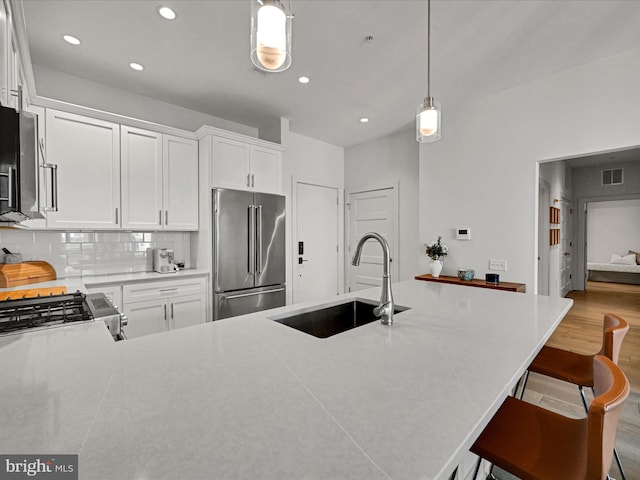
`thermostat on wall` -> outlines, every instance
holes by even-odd
[[[470,240],[470,229],[466,227],[461,227],[456,229],[456,239],[459,240]]]

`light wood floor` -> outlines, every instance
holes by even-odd
[[[603,317],[605,313],[614,313],[619,315],[630,324],[630,328],[624,339],[619,360],[619,365],[627,376],[634,391],[640,392],[640,285],[630,285],[596,282],[588,282],[586,291],[572,291],[567,296],[575,301],[570,311],[549,340],[548,345],[571,350],[579,353],[592,354],[598,352],[601,346]]]
[[[594,354],[600,349],[602,336],[602,322],[604,313],[615,313],[626,319],[630,324],[630,329],[624,339],[619,364],[629,379],[632,391],[625,404],[618,428],[616,444],[625,470],[627,480],[640,480],[640,285],[627,285],[596,282],[588,282],[587,291],[574,291],[567,295],[574,300],[574,305],[550,339],[548,345],[587,354]],[[581,405],[577,386],[531,373],[524,399],[567,416],[576,417],[584,417],[585,413]],[[621,478],[614,460],[610,472],[612,477],[619,480]],[[499,471],[498,476],[503,479],[514,478]]]

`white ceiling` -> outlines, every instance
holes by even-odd
[[[81,1],[59,0],[22,0],[32,63],[258,128],[281,117],[289,118],[291,131],[346,147],[396,131],[413,122],[416,108],[426,94],[426,0],[293,0],[293,65],[283,73],[263,74],[252,68],[249,56],[250,0],[101,0]],[[640,46],[640,1],[549,0],[436,0],[432,1],[431,65],[431,93],[443,106],[445,131],[447,107],[529,82],[546,75]],[[179,14],[175,21],[165,21],[155,11],[160,3],[171,7]],[[83,40],[79,47],[70,46],[60,38],[69,33]],[[144,72],[135,72],[127,66],[132,60],[146,66]],[[296,79],[302,74],[311,77],[311,83],[301,86]],[[372,119],[367,125],[358,121],[363,115]],[[371,44],[363,40],[367,35],[375,36]]]

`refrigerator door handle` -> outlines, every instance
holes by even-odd
[[[263,255],[262,248],[262,205],[257,205],[257,217],[256,221],[257,225],[256,227],[257,235],[256,247],[257,251],[257,270],[256,272],[259,276],[262,272]]]
[[[259,295],[263,295],[265,294],[281,292],[285,290],[285,288],[278,288],[276,289],[268,290],[250,293],[239,294],[231,295],[225,295],[220,297],[222,301],[235,299],[240,298],[249,297]]]
[[[256,225],[255,216],[255,205],[248,205],[248,228],[249,232],[248,239],[248,273],[255,274],[255,223]]]

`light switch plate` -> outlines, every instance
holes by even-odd
[[[489,270],[500,271],[507,271],[507,260],[505,259],[490,259],[489,262]]]

